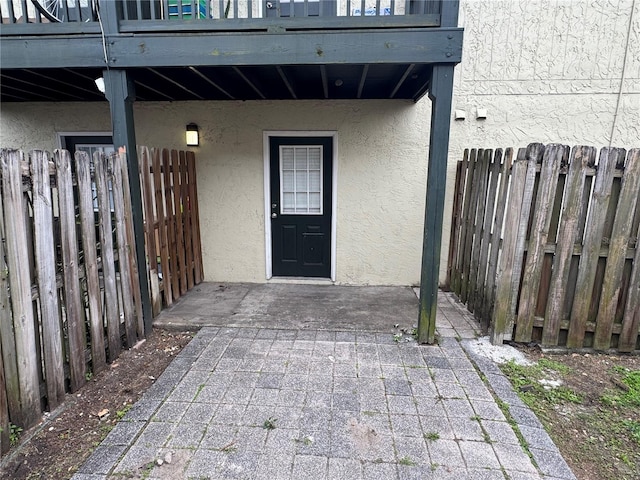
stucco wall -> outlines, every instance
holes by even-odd
[[[417,108],[410,102],[362,101],[232,102],[138,103],[135,110],[137,143],[145,145],[184,148],[184,124],[195,121],[201,129],[201,144],[196,153],[205,274],[207,280],[265,282],[263,130],[330,130],[338,133],[337,244],[337,282],[349,284],[415,284],[419,279],[422,221],[424,208],[429,108],[428,102]],[[5,104],[2,113],[2,145],[26,148],[55,148],[55,132],[109,130],[109,113],[106,105],[60,104]]]
[[[465,121],[452,120],[441,268],[441,281],[444,277],[449,238],[455,162],[461,158],[465,148],[523,147],[532,142],[594,145],[599,148],[605,146],[640,147],[640,2],[632,0],[461,0],[459,25],[465,27],[462,63],[456,67],[453,108],[466,111]],[[476,108],[487,109],[487,120],[476,120]]]
[[[430,102],[425,98],[416,105],[395,101],[263,102],[206,102],[137,104],[135,113],[138,143],[183,148],[183,125],[194,120],[201,128],[202,144],[197,153],[206,278],[210,280],[265,281],[262,130],[336,130],[338,134],[338,176],[337,281],[341,283],[374,284],[413,284],[419,279]],[[632,0],[544,0],[462,0],[459,24],[465,27],[463,62],[456,69],[453,108],[467,111],[466,121],[451,121],[451,139],[441,269],[442,280],[445,272],[455,165],[465,147],[521,147],[532,141],[631,147],[640,147],[640,3]],[[56,131],[109,131],[109,116],[107,104],[3,104],[0,119],[0,146],[54,148]],[[487,109],[486,120],[475,120],[476,108]]]

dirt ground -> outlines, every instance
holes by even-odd
[[[117,422],[153,383],[173,359],[192,338],[193,333],[172,332],[154,329],[151,335],[137,348],[123,351],[118,359],[104,371],[95,376],[82,388],[73,394],[68,394],[63,405],[51,415],[45,416],[42,423],[29,431],[21,433],[19,444],[14,447],[3,458],[0,467],[0,479],[68,479],[73,475]]]
[[[533,408],[579,480],[609,480],[640,479],[640,433],[636,429],[640,422],[640,405],[613,405],[603,400],[603,396],[618,396],[633,391],[622,381],[626,371],[640,371],[640,355],[612,355],[592,353],[546,354],[535,348],[519,347],[528,358],[535,362],[545,358],[570,368],[558,376],[565,387],[579,396],[579,401],[547,401],[538,398]],[[636,430],[630,430],[629,425],[634,425]]]

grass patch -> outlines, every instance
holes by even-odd
[[[623,375],[619,385],[621,389],[625,390],[624,393],[612,392],[607,392],[601,396],[601,400],[605,405],[617,407],[626,407],[631,408],[636,407],[640,407],[640,370],[631,371],[627,369],[623,369],[619,368],[614,368],[614,372]]]
[[[408,466],[414,466],[418,465],[410,458],[411,457],[405,456],[399,460],[399,464],[401,465]]]
[[[274,430],[276,427],[276,423],[277,419],[272,417],[270,417],[264,421],[263,424],[263,428],[267,430]]]
[[[635,361],[629,358],[602,355],[572,354],[551,359],[541,358],[533,365],[523,366],[510,362],[500,367],[522,400],[536,414],[579,478],[598,478],[604,480],[630,480],[640,478],[640,372]],[[522,443],[520,431],[513,429]]]
[[[540,405],[541,400],[551,405],[560,405],[566,403],[582,403],[582,395],[564,386],[551,386],[543,383],[548,380],[567,375],[571,372],[570,368],[558,362],[546,359],[540,359],[535,365],[520,365],[511,360],[501,366],[502,371],[509,379],[525,403],[537,414],[542,412]]]
[[[440,439],[440,437],[439,433],[435,432],[429,432],[423,435],[426,440],[433,441],[435,441],[439,439]]]

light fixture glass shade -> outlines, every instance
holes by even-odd
[[[186,146],[199,146],[199,134],[198,127],[195,123],[191,123],[186,126]]]
[[[99,77],[94,80],[96,86],[99,91],[104,94],[105,92],[105,84],[104,79],[103,77]]]

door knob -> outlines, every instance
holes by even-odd
[[[273,219],[277,218],[278,215],[276,213],[272,213],[271,216],[272,220]]]

